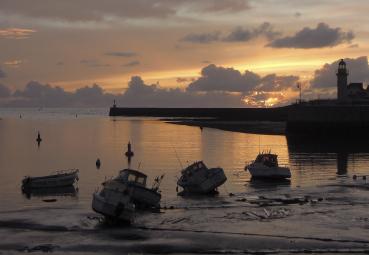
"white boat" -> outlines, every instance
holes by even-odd
[[[129,223],[133,220],[135,209],[135,205],[131,202],[131,198],[126,190],[126,187],[122,186],[119,182],[112,180],[103,183],[104,188],[99,192],[95,192],[93,195],[92,205],[92,209],[96,212],[103,215],[107,220],[112,221],[120,221]]]
[[[264,153],[259,153],[255,160],[253,161],[245,167],[246,172],[248,170],[253,178],[277,179],[284,179],[289,178],[291,177],[291,173],[289,167],[285,166],[279,166],[278,161],[278,156],[275,154],[269,153],[271,152],[266,153],[262,152]]]
[[[214,192],[220,186],[225,183],[227,179],[222,168],[208,168],[201,160],[190,165],[186,168],[181,171],[181,176],[177,182],[178,186],[183,187],[183,193],[195,193],[206,194]]]
[[[95,192],[93,196],[92,207],[94,211],[103,215],[108,219],[129,222],[133,220],[135,209],[160,208],[160,203],[161,195],[158,189],[163,176],[159,178],[156,178],[153,188],[147,188],[146,185],[147,176],[139,171],[130,169],[123,169],[116,178],[106,181],[102,184],[103,188],[101,192]]]
[[[38,177],[34,177],[26,176],[22,181],[22,188],[24,189],[45,188],[51,188],[60,187],[71,186],[76,182],[79,180],[78,175],[79,170],[77,169],[70,169],[72,170],[67,170],[59,171],[54,174],[46,176]]]

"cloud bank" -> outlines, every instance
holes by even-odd
[[[187,35],[180,39],[180,41],[192,43],[200,43],[205,44],[217,42],[247,42],[259,37],[265,37],[268,42],[264,47],[279,48],[293,48],[306,49],[317,48],[332,47],[346,43],[351,43],[355,36],[352,31],[344,32],[340,27],[332,28],[328,25],[324,23],[320,23],[314,28],[305,27],[291,36],[281,37],[282,33],[275,30],[273,26],[267,22],[265,22],[257,27],[252,29],[244,28],[239,26],[235,28],[227,34],[223,36],[222,32],[218,31],[202,33],[192,33]]]
[[[204,43],[202,44],[217,42],[246,42],[254,39],[260,36],[265,36],[269,40],[273,39],[281,33],[276,31],[275,31],[273,27],[270,23],[266,22],[255,28],[244,28],[240,26],[236,27],[227,34],[225,35],[218,31],[202,33],[191,33],[187,35],[180,39],[180,41],[194,43]]]
[[[324,23],[319,23],[316,28],[305,27],[294,35],[280,38],[274,40],[267,44],[268,47],[279,48],[294,48],[309,49],[314,48],[333,47],[345,43],[350,43],[355,37],[353,31],[343,32],[341,28],[332,28],[328,25]]]
[[[298,76],[279,76],[275,74],[270,74],[265,76],[261,76],[253,72],[249,71],[241,72],[232,68],[226,68],[212,64],[203,68],[201,72],[201,77],[189,84],[187,88],[188,91],[213,91],[234,92],[249,93],[254,91],[261,92],[267,92],[278,91],[291,88],[294,88],[299,78]]]
[[[228,68],[212,65],[208,65],[202,69],[200,77],[196,79],[192,78],[186,80],[182,79],[178,80],[180,82],[190,82],[186,89],[172,88],[163,88],[156,84],[146,84],[140,76],[133,76],[129,82],[127,88],[119,94],[115,95],[105,92],[100,86],[96,84],[78,89],[73,92],[69,92],[60,87],[55,87],[35,81],[29,82],[23,90],[18,90],[13,93],[5,86],[0,85],[0,105],[4,106],[37,107],[109,107],[115,99],[119,106],[144,107],[231,107],[264,106],[265,102],[271,98],[278,98],[279,103],[284,103],[288,98],[284,96],[281,90],[293,90],[298,77],[296,76],[280,76],[273,74],[262,76],[249,71],[241,72],[232,68]]]

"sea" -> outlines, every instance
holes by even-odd
[[[332,139],[295,138],[282,135],[264,135],[234,132],[167,123],[157,118],[135,117],[109,117],[107,108],[90,109],[58,108],[3,108],[0,112],[0,254],[45,253],[66,254],[233,254],[344,253],[367,253],[369,249],[369,185],[365,178],[369,173],[369,143],[364,138],[356,141],[347,140],[344,136]],[[148,176],[148,186],[152,185],[155,177],[165,175],[160,187],[162,196],[160,212],[138,212],[132,226],[112,226],[91,209],[92,195],[101,187],[101,183],[117,175],[119,171],[128,167],[141,171]],[[177,195],[177,180],[182,169],[195,161],[202,161],[209,167],[223,167],[228,181],[218,189],[219,194],[212,196],[181,197]],[[289,182],[266,182],[252,180],[245,166],[261,152],[270,152],[278,155],[279,164],[290,166],[292,176]],[[33,192],[23,193],[21,187],[22,179],[26,176],[42,176],[69,169],[79,169],[79,182],[72,188],[58,190],[53,193]],[[134,152],[134,156],[129,163],[125,154],[129,141]],[[42,141],[38,146],[36,140],[39,131]],[[102,163],[98,169],[95,163],[98,158]]]

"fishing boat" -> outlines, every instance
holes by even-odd
[[[139,171],[131,169],[125,169],[120,171],[119,175],[113,179],[106,181],[102,184],[104,188],[99,192],[94,192],[92,206],[94,211],[103,215],[108,219],[130,222],[133,218],[136,209],[143,209],[160,208],[161,195],[159,189],[160,184],[164,176],[156,177],[152,188],[147,188],[147,176]]]
[[[181,176],[177,182],[178,186],[182,187],[183,191],[179,193],[179,195],[184,194],[198,193],[199,194],[208,194],[216,191],[218,187],[225,183],[227,179],[222,168],[207,168],[203,161],[199,161],[193,163],[181,171]]]
[[[285,166],[279,166],[278,161],[278,155],[274,154],[270,152],[265,152],[259,153],[255,160],[250,163],[246,165],[245,170],[250,172],[252,178],[277,179],[286,179],[291,177],[291,173],[289,167]]]
[[[52,188],[59,187],[72,186],[73,184],[79,180],[78,175],[79,170],[77,169],[70,169],[72,170],[68,170],[58,171],[54,174],[46,176],[37,177],[33,177],[27,176],[22,180],[22,188],[25,189],[46,188]]]

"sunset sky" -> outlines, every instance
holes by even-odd
[[[244,106],[261,104],[267,106],[292,100],[297,96],[296,83],[301,81],[308,97],[333,96],[335,83],[334,62],[341,58],[349,58],[350,80],[369,82],[369,71],[366,57],[369,51],[369,1],[363,0],[153,0],[0,0],[0,97],[3,102],[16,104],[23,98],[29,96],[26,85],[31,81],[40,86],[50,85],[49,90],[59,85],[63,93],[75,93],[76,89],[94,88],[108,94],[108,101],[116,94],[124,94],[129,85],[135,85],[155,91],[165,101],[164,90],[170,98],[171,93],[182,93],[181,96],[199,96],[205,93],[217,94],[220,99],[223,94],[225,102],[236,93]],[[333,84],[314,84],[319,79]],[[332,78],[317,77],[322,72]],[[361,69],[356,76],[353,69]],[[129,104],[122,98],[122,104]],[[12,102],[16,96],[17,103]],[[134,92],[140,95],[139,89]],[[153,102],[148,105],[157,105]]]

